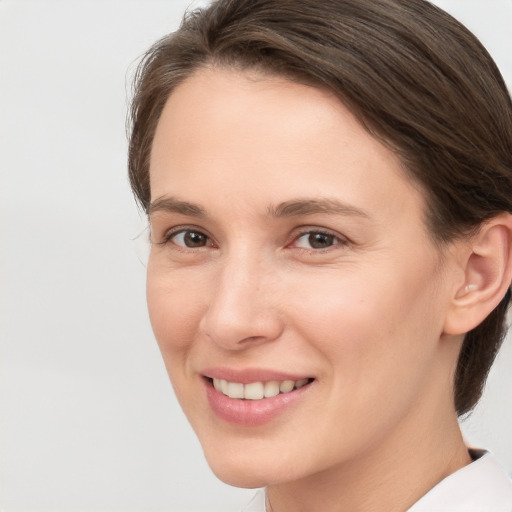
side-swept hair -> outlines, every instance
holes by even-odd
[[[423,190],[427,202],[426,223],[433,240],[440,244],[474,233],[481,224],[502,212],[512,212],[512,102],[501,75],[490,55],[473,34],[448,14],[424,0],[243,0],[216,0],[208,8],[188,13],[177,31],[157,42],[147,53],[138,69],[131,112],[131,135],[129,153],[129,173],[132,189],[138,201],[146,211],[150,203],[149,160],[156,126],[167,99],[175,87],[201,67],[218,66],[251,69],[332,90],[371,134],[394,151],[400,158],[405,171]],[[487,375],[505,335],[504,320],[510,296],[508,292],[497,308],[477,327],[466,334],[455,374],[454,401],[459,415],[469,412],[480,398]]]

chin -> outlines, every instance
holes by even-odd
[[[217,478],[226,484],[234,487],[248,489],[255,489],[265,487],[270,483],[268,477],[269,476],[254,475],[250,467],[245,471],[236,471],[234,472],[229,470],[225,471],[224,470],[218,471],[212,467],[213,472]]]
[[[246,464],[242,467],[237,464],[226,462],[221,462],[217,460],[209,460],[207,456],[207,461],[215,476],[225,483],[234,487],[252,489],[263,487],[269,484],[272,480],[266,471],[260,468],[256,468],[252,465]]]
[[[219,453],[215,449],[213,454],[205,450],[205,455],[208,463],[214,474],[222,481],[227,484],[235,487],[251,489],[264,487],[271,484],[289,480],[291,475],[290,471],[286,471],[281,466],[276,464],[275,455],[263,461],[261,456],[257,457],[252,457],[247,453],[241,455],[239,451],[226,449],[223,453]]]

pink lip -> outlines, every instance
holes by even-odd
[[[287,393],[283,393],[273,397],[260,400],[233,399],[216,390],[209,378],[203,378],[204,384],[209,405],[214,413],[222,420],[243,426],[258,426],[269,422],[286,411],[295,404],[309,391],[311,384],[305,386]],[[301,377],[292,376],[288,374],[284,375],[280,373],[261,371],[248,372],[241,373],[235,370],[219,370],[203,372],[207,377],[224,379],[232,382],[247,383],[261,381],[265,382],[273,380],[300,380]]]

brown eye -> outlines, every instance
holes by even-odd
[[[300,248],[311,249],[325,249],[335,245],[340,241],[336,236],[331,234],[318,231],[310,231],[312,232],[305,233],[299,237],[297,239],[295,246]]]
[[[326,248],[334,245],[335,241],[335,236],[322,233],[313,233],[309,235],[308,240],[311,247],[318,249]]]
[[[190,248],[197,248],[204,247],[209,245],[209,237],[202,233],[197,231],[189,230],[186,230],[178,232],[171,237],[171,241],[175,244],[179,246]]]

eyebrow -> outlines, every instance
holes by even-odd
[[[268,206],[267,213],[271,216],[277,218],[312,215],[321,213],[348,216],[354,216],[364,218],[370,218],[367,212],[358,208],[335,199],[298,199],[283,202],[276,206]],[[207,216],[205,210],[196,204],[180,200],[174,197],[167,197],[163,196],[150,203],[148,212],[149,216],[161,211],[165,212],[183,214],[181,215],[203,218]]]
[[[173,197],[161,197],[152,202],[149,207],[148,212],[149,216],[153,215],[154,213],[164,211],[162,212],[176,213],[188,216],[199,217],[205,217],[205,211],[199,206],[189,202],[179,200]]]
[[[353,216],[365,218],[370,218],[367,212],[358,208],[335,199],[298,199],[284,202],[275,207],[270,207],[268,210],[270,215],[277,217],[286,217],[312,215],[321,213],[342,215],[345,216]]]

